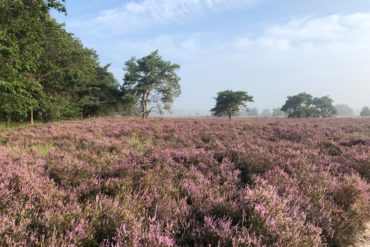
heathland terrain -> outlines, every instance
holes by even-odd
[[[0,132],[0,246],[286,246],[347,246],[358,242],[370,218],[369,190],[370,172],[370,119],[245,119],[229,121],[216,119],[152,119],[140,121],[136,119],[113,117],[108,118],[49,124]]]

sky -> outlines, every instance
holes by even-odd
[[[370,0],[167,0],[66,0],[68,14],[66,16],[53,12],[53,16],[59,21],[66,24],[66,29],[80,39],[86,47],[94,49],[98,52],[102,64],[112,64],[110,70],[122,84],[124,62],[134,56],[139,58],[147,55],[153,51],[158,50],[163,59],[180,64],[181,68],[178,73],[181,78],[182,95],[175,100],[173,107],[175,112],[187,114],[207,114],[214,105],[217,92],[228,89],[246,91],[255,98],[249,106],[261,109],[282,107],[288,95],[305,92],[317,97],[328,95],[338,104],[347,104],[358,110],[366,105],[370,106]]]

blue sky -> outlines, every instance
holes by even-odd
[[[227,89],[248,91],[256,100],[249,106],[261,109],[280,107],[285,101],[287,96],[305,91],[316,96],[330,95],[338,104],[345,103],[357,109],[370,104],[370,0],[178,0],[67,0],[68,16],[52,13],[61,22],[65,22],[67,29],[81,39],[86,46],[97,50],[103,64],[112,63],[111,70],[122,83],[124,62],[133,56],[140,57],[158,49],[163,58],[180,64],[182,94],[174,103],[174,109],[190,112],[206,113],[215,104],[213,99],[218,91]]]

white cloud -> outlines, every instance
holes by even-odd
[[[171,22],[181,22],[185,20],[189,20],[205,13],[206,12],[222,10],[236,7],[245,4],[256,2],[258,0],[145,0],[137,1],[131,0],[128,2],[123,4],[119,7],[103,11],[93,20],[89,24],[95,28],[99,28],[106,31],[109,30],[120,33],[140,27]]]
[[[181,108],[211,107],[216,92],[227,88],[248,90],[255,97],[258,108],[277,107],[283,103],[287,95],[305,91],[317,96],[330,94],[338,103],[346,103],[358,108],[370,104],[368,94],[370,90],[370,74],[368,68],[370,53],[370,13],[357,13],[348,15],[335,15],[313,18],[306,18],[294,19],[285,23],[268,27],[259,35],[242,34],[229,37],[215,33],[194,34],[188,33],[176,33],[160,35],[146,39],[124,39],[113,43],[109,46],[102,46],[99,50],[101,54],[109,54],[118,78],[122,78],[122,67],[123,61],[131,56],[143,56],[154,50],[159,49],[161,54],[164,58],[181,64],[181,71],[183,94],[174,105]]]
[[[282,25],[277,25],[267,28],[263,35],[253,40],[247,37],[242,38],[238,38],[234,41],[237,48],[240,44],[247,43],[249,47],[253,44],[271,48],[274,49],[286,50],[292,48],[296,48],[310,50],[317,48],[324,47],[332,50],[337,49],[370,48],[370,13],[357,13],[349,15],[334,15],[317,18],[308,18],[294,19]]]

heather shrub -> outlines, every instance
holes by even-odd
[[[123,118],[105,118],[85,121],[73,121],[19,129],[1,133],[1,139],[6,140],[0,148],[0,246],[209,246],[343,246],[354,245],[370,220],[369,183],[370,123],[364,119],[314,119],[310,120],[282,119],[254,119],[229,121],[204,119],[150,119],[145,121]]]
[[[357,176],[345,176],[336,183],[332,196],[334,202],[337,206],[334,212],[336,214],[333,218],[334,224],[334,233],[332,238],[328,241],[331,246],[348,246],[354,244],[356,240],[356,233],[360,233],[364,231],[364,227],[368,220],[368,215],[370,214],[369,207],[370,198],[368,193],[370,188],[368,184],[362,180]]]
[[[298,206],[294,205],[290,201],[279,196],[276,189],[272,186],[268,185],[267,181],[257,178],[255,187],[252,189],[247,189],[245,196],[245,206],[249,224],[253,232],[257,233],[257,236],[261,236],[263,244],[270,246],[322,246],[323,244],[320,237],[321,229],[306,221],[307,216],[304,212],[300,211]]]

